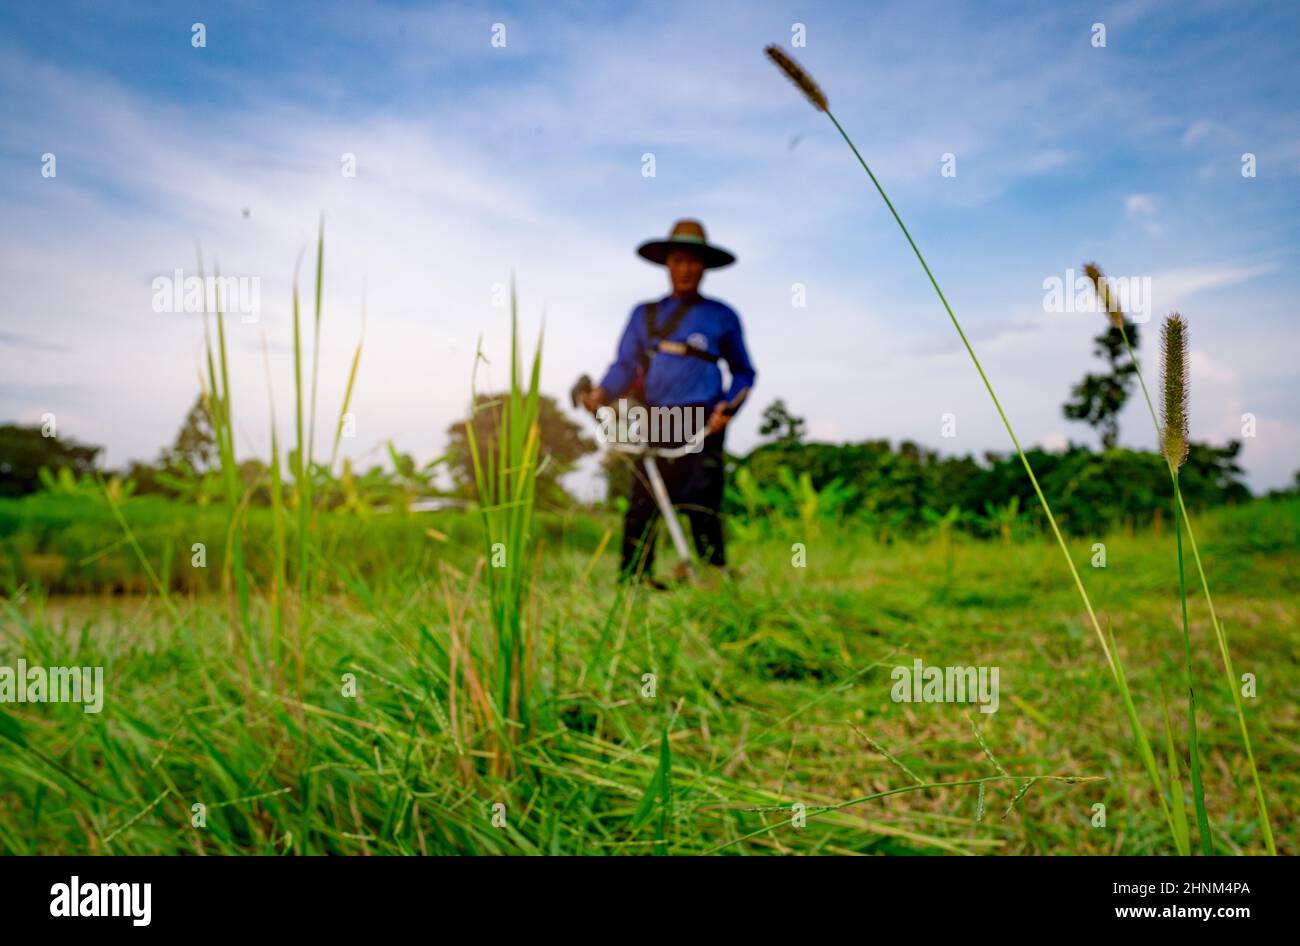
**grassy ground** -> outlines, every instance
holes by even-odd
[[[491,661],[486,596],[469,558],[387,571],[383,585],[321,552],[334,589],[316,598],[302,649],[303,688],[292,683],[295,649],[278,663],[266,657],[269,607],[262,588],[255,592],[252,645],[232,633],[231,606],[218,594],[69,599],[24,586],[0,606],[0,664],[104,665],[108,697],[99,716],[72,705],[6,705],[0,728],[0,851],[41,853],[830,852],[879,853],[1170,853],[1173,845],[1137,756],[1119,696],[1054,545],[1041,541],[874,544],[849,526],[777,527],[732,550],[743,575],[728,585],[622,595],[613,588],[611,552],[592,563],[590,538],[605,524],[586,521],[546,534],[529,598],[532,726],[511,734],[477,711],[464,661]],[[1259,696],[1245,705],[1280,853],[1296,853],[1300,600],[1300,504],[1278,502],[1222,511],[1197,523],[1210,579],[1238,672],[1256,675]],[[1071,548],[1099,610],[1114,630],[1148,736],[1163,750],[1162,687],[1181,735],[1181,633],[1172,535],[1109,535],[1106,568],[1091,568],[1091,541]],[[1219,852],[1262,852],[1245,761],[1202,598],[1190,602],[1207,805]],[[893,703],[889,669],[917,659],[928,665],[996,665],[1002,690],[997,714],[949,703]],[[806,545],[807,567],[791,566],[795,542]],[[342,695],[344,674],[356,675],[356,697]],[[1094,826],[1097,803],[1105,806],[1105,827]]]

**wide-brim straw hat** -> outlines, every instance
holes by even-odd
[[[719,268],[731,264],[736,258],[733,254],[722,248],[708,243],[703,225],[698,221],[684,218],[674,224],[668,239],[647,241],[638,247],[637,251],[640,256],[652,262],[663,265],[671,251],[675,249],[684,249],[696,254],[702,261],[706,269]]]

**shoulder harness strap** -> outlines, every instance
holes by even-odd
[[[675,341],[668,339],[677,329],[698,300],[693,300],[679,305],[662,328],[657,326],[658,303],[653,301],[645,305],[644,315],[649,343],[644,359],[647,364],[651,357],[657,353],[696,357],[714,363],[718,361],[718,357],[679,341]]]

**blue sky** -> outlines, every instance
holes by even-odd
[[[422,458],[440,453],[448,424],[463,414],[478,337],[492,362],[487,378],[503,382],[509,311],[493,304],[493,290],[516,273],[526,334],[546,326],[543,388],[561,399],[576,375],[605,368],[631,306],[666,291],[663,272],[635,257],[634,247],[683,216],[697,216],[741,262],[706,279],[703,289],[739,311],[759,374],[754,399],[728,435],[736,452],[755,444],[759,407],[781,396],[820,439],[907,438],[956,454],[1008,449],[1005,432],[914,257],[830,123],[810,108],[760,54],[768,41],[790,46],[793,24],[804,23],[808,45],[793,52],[813,74],[903,215],[972,339],[1023,442],[1094,441],[1089,429],[1060,416],[1071,384],[1094,366],[1090,341],[1105,325],[1097,313],[1044,312],[1044,281],[1095,258],[1110,275],[1151,278],[1155,318],[1176,307],[1189,319],[1193,353],[1192,430],[1197,439],[1241,438],[1243,413],[1257,418],[1242,458],[1254,489],[1284,485],[1300,466],[1300,328],[1295,315],[1300,244],[1300,7],[1291,3],[708,3],[670,14],[656,4],[75,3],[6,4],[0,16],[0,418],[32,422],[53,411],[63,434],[107,446],[110,463],[152,456],[170,440],[197,388],[200,318],[152,310],[152,279],[194,267],[196,242],[228,274],[261,279],[259,323],[230,323],[240,450],[267,455],[269,413],[260,339],[266,335],[282,425],[290,407],[289,294],[295,262],[323,213],[327,232],[320,413],[324,424],[336,415],[366,301],[366,345],[354,403],[358,433],[344,451],[370,463],[388,438]],[[1122,442],[1149,447],[1155,440],[1143,405],[1133,402],[1122,419]],[[1139,352],[1155,377],[1154,331]],[[57,177],[41,177],[43,154],[57,155]],[[206,25],[206,48],[190,46],[194,22]],[[806,285],[807,307],[791,306],[792,284]],[[339,173],[343,153],[356,155],[356,178]],[[493,23],[505,23],[506,47],[491,46]],[[1257,177],[1240,174],[1245,152],[1256,155]],[[956,155],[956,177],[940,175],[943,154]],[[940,437],[946,413],[956,415],[957,437]],[[1092,46],[1093,23],[1106,25],[1106,47]],[[642,176],[644,153],[655,154],[656,176]]]

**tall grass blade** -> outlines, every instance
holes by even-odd
[[[333,471],[345,425],[347,415],[350,405],[364,344],[366,319],[366,310],[363,302],[361,335],[357,343],[351,364],[343,400],[332,446],[328,470]]]
[[[819,100],[810,93],[805,82],[800,79],[799,74],[811,82],[806,73],[793,74],[781,61],[794,62],[782,52],[780,58],[772,52],[779,47],[768,46],[768,54],[796,85],[805,91],[813,105],[825,113],[857,159],[881,197],[917,258],[949,317],[976,369],[1015,448],[1040,503],[1078,591],[1114,678],[1118,681],[1120,672],[1093,608],[1092,604],[1054,516],[1028,460],[982,366],[953,311],[919,249],[880,183],[850,138],[826,104],[824,94]],[[1130,711],[1130,722],[1144,760],[1150,759],[1148,773],[1169,821],[1162,782],[1154,765],[1154,756],[1135,712]],[[1126,708],[1131,709],[1131,699],[1126,697]]]
[[[532,728],[531,683],[527,659],[533,629],[525,597],[531,572],[527,552],[533,521],[536,480],[540,450],[540,374],[542,339],[540,335],[531,366],[528,391],[524,389],[518,333],[517,298],[512,274],[511,297],[510,388],[503,400],[480,400],[475,383],[471,387],[471,415],[465,426],[486,550],[490,610],[495,642],[491,672],[483,675],[492,681],[493,705],[501,715],[496,724],[508,727],[496,758],[501,761],[514,744],[515,733],[526,733]],[[492,437],[483,445],[476,431],[476,418],[486,412]],[[475,359],[475,372],[484,358],[480,347]]]
[[[1182,785],[1179,775],[1178,759],[1175,747],[1167,702],[1164,702],[1162,692],[1162,701],[1164,708],[1166,751],[1170,780],[1171,805],[1175,829],[1175,839],[1178,853],[1185,856],[1190,854],[1190,831],[1187,819]]]
[[[270,417],[271,454],[270,473],[270,493],[274,552],[271,608],[272,612],[272,635],[269,650],[273,676],[279,678],[283,655],[283,636],[284,632],[287,556],[287,548],[282,466],[278,437],[273,385],[266,336],[264,332],[261,337],[263,360],[266,376]]]

